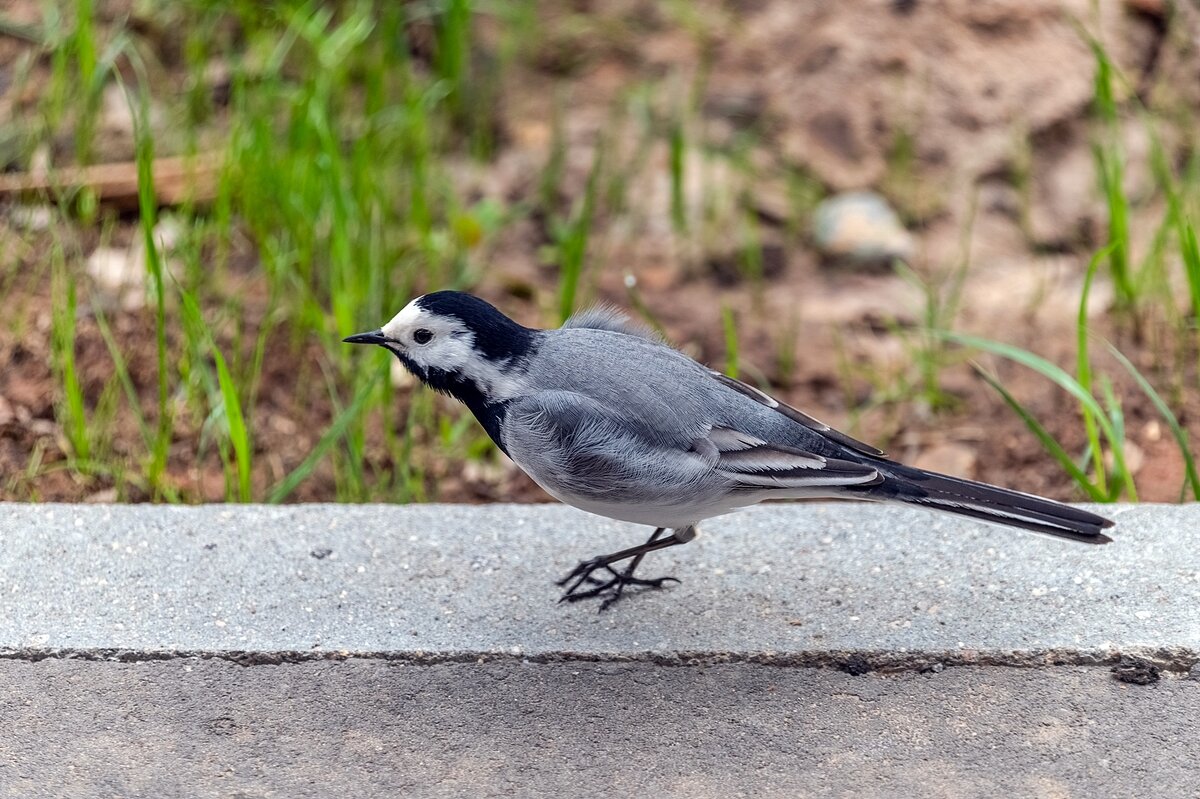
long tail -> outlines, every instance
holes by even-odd
[[[982,483],[957,478],[889,462],[880,468],[885,477],[884,481],[868,489],[873,498],[890,499],[1090,544],[1104,544],[1112,540],[1101,531],[1114,526],[1114,521],[1086,511],[1047,499]]]

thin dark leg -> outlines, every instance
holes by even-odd
[[[668,582],[680,582],[677,578],[669,576],[651,579],[634,578],[634,572],[647,553],[689,542],[695,537],[695,528],[690,526],[676,530],[668,537],[663,537],[668,528],[657,528],[644,544],[581,562],[572,572],[556,583],[560,586],[566,586],[570,583],[560,601],[572,602],[596,597],[605,596],[599,610],[605,610],[621,598],[627,585],[661,588]],[[612,564],[630,558],[630,563],[622,570],[615,569]],[[596,578],[593,573],[601,569],[609,575],[608,579]]]

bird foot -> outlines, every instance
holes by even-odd
[[[603,612],[621,599],[627,586],[635,586],[656,589],[662,589],[667,582],[680,583],[678,579],[670,576],[648,579],[634,577],[632,573],[636,564],[632,564],[624,571],[617,571],[603,556],[581,562],[575,569],[556,583],[559,587],[569,585],[559,601],[571,603],[586,599],[603,598],[598,611]],[[593,575],[598,571],[603,571],[609,574],[607,579]]]

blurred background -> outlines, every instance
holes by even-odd
[[[97,0],[1,0],[0,26],[0,499],[88,501],[474,501],[547,499],[496,450],[464,408],[412,384],[385,353],[341,345],[342,336],[381,325],[417,293],[449,287],[477,292],[526,325],[556,326],[576,308],[607,301],[649,322],[685,351],[919,465],[1072,501],[1200,499],[1187,433],[1200,434],[1200,255],[1195,232],[1200,204],[1200,5],[1194,0],[740,0],[305,2]]]

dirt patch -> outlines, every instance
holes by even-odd
[[[925,294],[892,271],[858,271],[822,262],[805,227],[806,193],[872,186],[883,189],[917,239],[914,268],[937,291],[949,283],[953,265],[970,262],[954,327],[1028,348],[1070,368],[1074,357],[1074,318],[1087,257],[1106,235],[1089,150],[1094,58],[1076,23],[1099,33],[1143,100],[1196,110],[1195,52],[1167,46],[1164,17],[1142,5],[1025,0],[983,5],[968,1],[701,4],[695,32],[666,17],[656,3],[618,3],[588,12],[593,34],[553,21],[563,10],[547,10],[546,39],[533,58],[507,75],[499,123],[501,146],[486,166],[463,162],[455,186],[466,197],[520,205],[539,192],[534,174],[549,158],[556,112],[563,118],[563,176],[557,191],[565,208],[582,196],[595,151],[619,98],[642,80],[686,88],[706,74],[697,117],[683,121],[694,145],[681,158],[683,222],[672,218],[671,151],[664,142],[648,147],[627,188],[631,209],[601,208],[589,250],[588,298],[630,308],[636,298],[679,347],[703,362],[723,366],[728,356],[722,313],[736,319],[742,377],[771,387],[782,398],[887,449],[891,456],[1062,499],[1082,498],[1020,421],[958,355],[943,353],[937,381],[949,402],[932,410],[916,388]],[[53,311],[47,258],[60,231],[33,231],[10,212],[0,224],[9,323],[0,334],[0,499],[78,500],[147,499],[146,491],[126,475],[69,471],[49,336]],[[296,340],[281,329],[267,337],[261,378],[249,416],[255,446],[254,490],[259,496],[303,461],[336,415],[326,384],[336,372],[320,342]],[[531,216],[509,225],[487,244],[478,292],[527,324],[545,322],[557,276],[541,253],[549,238],[544,221]],[[1112,293],[1103,280],[1096,288],[1091,321],[1161,387],[1193,437],[1200,434],[1194,355],[1152,318],[1135,335],[1109,315]],[[1152,405],[1114,362],[1100,355],[1097,368],[1112,377],[1122,408],[1142,499],[1178,500],[1183,461]],[[546,500],[541,490],[498,455],[465,464],[439,451],[436,430],[415,441],[426,497],[450,501]],[[109,395],[113,361],[90,308],[91,288],[82,281],[75,357],[88,408],[108,407],[103,445],[134,460],[144,449],[136,417]],[[177,403],[168,478],[185,501],[217,501],[226,498],[226,469],[199,420]],[[117,309],[108,316],[145,419],[157,423],[157,364],[151,311]],[[1085,435],[1072,403],[1044,379],[1008,363],[991,363],[1004,382],[1071,452],[1083,452]],[[1130,191],[1146,201],[1134,209],[1138,241],[1147,246],[1163,209],[1150,198],[1148,150],[1131,124],[1125,136]],[[250,332],[268,312],[268,289],[250,249],[233,259],[242,265],[209,300],[236,296]],[[385,474],[399,467],[376,441],[401,427],[417,388],[400,388],[393,413],[370,417],[363,455],[368,473]],[[290,498],[303,502],[335,499],[340,478],[326,462]],[[136,237],[133,219],[110,218],[107,240],[127,247]],[[753,134],[739,170],[706,154],[731,149]],[[94,228],[72,230],[74,253],[89,254],[100,242]],[[0,77],[12,73],[22,49],[0,37]],[[105,152],[132,155],[128,134],[113,121]],[[37,100],[7,96],[0,78],[0,120]],[[173,314],[167,340],[173,358],[183,358],[182,327]],[[632,158],[632,138],[615,129],[612,159]],[[1191,30],[1195,10],[1177,3],[1172,30]],[[253,335],[218,343],[252,358]],[[749,235],[740,199],[744,195],[754,223]]]

